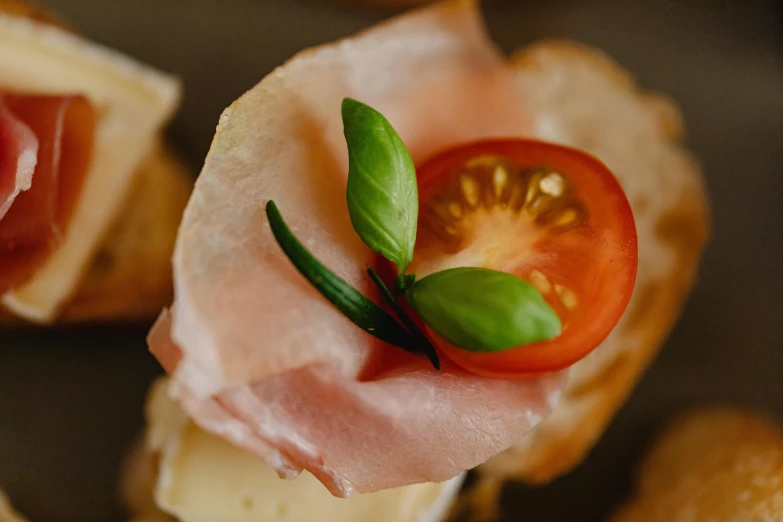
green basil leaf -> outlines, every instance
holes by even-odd
[[[560,333],[562,327],[558,316],[533,286],[518,277],[506,273],[483,268],[455,268],[432,274],[419,280],[406,293],[409,303],[429,326],[445,339],[455,345],[470,351],[479,352],[501,351],[524,344],[552,339]]]
[[[349,214],[353,226],[366,245],[397,265],[399,275],[403,274],[412,259],[415,242],[418,213],[418,195],[415,168],[409,153],[394,129],[384,116],[369,106],[347,97],[342,104],[342,115],[349,158],[349,170],[347,188],[347,199]]]
[[[274,201],[269,201],[266,206],[266,213],[274,236],[280,247],[297,269],[319,292],[356,325],[377,338],[392,345],[417,353],[415,341],[394,318],[323,265],[298,241],[285,223]]]

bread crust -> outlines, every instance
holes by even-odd
[[[709,219],[707,201],[700,170],[686,150],[678,143],[685,131],[676,105],[664,96],[639,90],[630,74],[600,52],[580,44],[564,41],[542,42],[521,50],[512,58],[522,96],[527,98],[539,122],[538,137],[562,142],[594,154],[611,168],[626,192],[633,208],[639,234],[640,262],[636,288],[627,312],[608,339],[592,354],[572,367],[569,383],[553,415],[538,425],[522,442],[478,468],[483,480],[476,490],[478,503],[487,517],[493,515],[496,496],[504,480],[511,478],[541,485],[570,470],[584,459],[664,342],[681,311],[696,274],[698,261],[708,236]],[[559,124],[566,129],[563,137],[547,130]]]
[[[763,416],[731,407],[712,407],[688,413],[675,420],[660,437],[640,466],[636,490],[632,499],[614,514],[611,522],[674,522],[695,520],[720,522],[738,521],[755,522],[780,520],[783,509],[783,433],[780,426]]]

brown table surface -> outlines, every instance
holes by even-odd
[[[543,521],[600,521],[626,492],[635,461],[663,421],[686,406],[722,400],[758,407],[780,417],[783,413],[783,109],[783,76],[780,51],[781,21],[771,2],[582,0],[562,1],[548,0],[496,5],[488,9],[493,34],[506,50],[544,36],[568,36],[602,47],[639,77],[644,86],[670,92],[683,106],[689,129],[689,142],[704,164],[713,205],[714,237],[702,263],[701,276],[683,317],[659,358],[595,450],[578,470],[544,488],[511,487],[506,495],[508,520]],[[159,368],[144,348],[145,325],[0,334],[0,484],[34,521],[117,521],[125,519],[115,495],[118,468],[126,446],[141,427],[141,410],[146,387]],[[48,2],[90,36],[183,77],[187,87],[183,108],[169,136],[196,168],[206,153],[221,110],[273,68],[301,48],[346,35],[382,18],[388,13],[341,7],[324,2],[288,0],[52,0]]]

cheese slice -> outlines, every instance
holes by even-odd
[[[137,166],[146,156],[161,128],[172,115],[180,99],[181,87],[176,79],[58,28],[17,17],[0,14],[0,90],[15,90],[30,93],[63,94],[83,93],[93,105],[99,118],[95,137],[94,156],[86,176],[82,196],[73,214],[71,223],[62,243],[32,280],[26,284],[2,296],[2,303],[14,313],[29,320],[44,323],[54,320],[59,309],[74,292],[120,208]]]
[[[27,522],[27,519],[24,518],[18,513],[12,507],[8,498],[2,490],[0,490],[0,522]]]
[[[442,484],[424,483],[341,499],[334,497],[312,476],[305,472],[294,480],[284,480],[261,461],[223,440],[205,432],[185,417],[175,402],[169,398],[167,381],[161,379],[153,387],[147,409],[148,423],[147,448],[159,455],[159,470],[155,492],[155,500],[160,508],[182,522],[367,522],[440,522],[444,520],[464,478],[464,474]],[[153,514],[144,514],[146,518],[138,518],[133,520],[153,520]]]

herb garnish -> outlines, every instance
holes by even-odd
[[[347,204],[352,225],[366,245],[397,265],[401,277],[412,260],[416,236],[418,213],[418,190],[414,164],[407,149],[391,125],[382,114],[363,103],[347,98],[342,102],[342,116],[349,157],[349,170],[347,186]]]
[[[411,349],[411,338],[408,332],[384,310],[364,296],[318,261],[295,237],[285,223],[274,201],[269,201],[266,206],[266,213],[274,236],[281,248],[301,274],[325,297],[339,310],[361,328],[376,337],[390,344],[409,350]]]
[[[272,200],[267,203],[266,211],[275,239],[296,268],[315,288],[356,325],[377,338],[411,352],[426,355],[437,370],[441,366],[432,344],[397,300],[405,299],[430,328],[455,346],[475,352],[501,351],[524,344],[551,339],[560,333],[561,324],[557,315],[533,286],[513,275],[484,268],[471,267],[450,269],[429,275],[418,281],[406,271],[413,258],[418,216],[418,194],[415,168],[407,148],[386,118],[376,110],[358,101],[347,98],[342,102],[342,115],[349,159],[347,202],[352,225],[366,245],[397,266],[397,276],[393,294],[371,266],[368,274],[402,324],[320,263],[293,235]]]
[[[523,279],[507,273],[483,268],[465,267],[454,268],[431,274],[421,279],[406,292],[408,302],[429,325],[450,343],[470,351],[484,352],[491,351],[501,351],[524,344],[551,339],[560,333],[561,323],[538,291]]]

